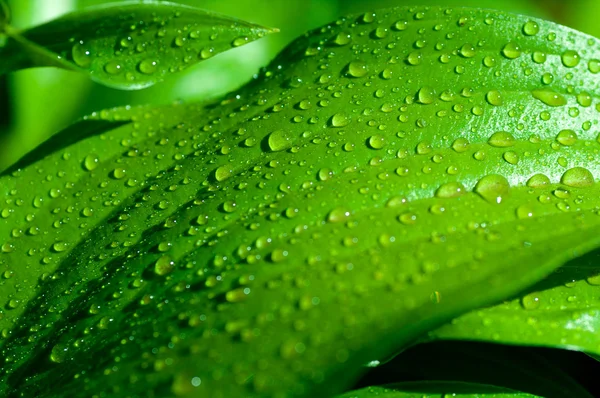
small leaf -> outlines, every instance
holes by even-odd
[[[337,398],[369,398],[373,397],[382,398],[437,398],[442,397],[473,398],[535,398],[539,396],[533,395],[481,384],[468,383],[445,381],[428,381],[426,382],[410,382],[398,383],[380,386],[369,387],[339,395]]]
[[[433,339],[492,341],[498,343],[565,348],[573,350],[581,350],[593,355],[600,355],[600,255],[595,251],[574,260],[559,268],[545,279],[521,294],[515,299],[487,308],[474,311],[455,319],[450,323],[430,333],[429,337]]]
[[[274,30],[194,8],[166,2],[145,1],[135,2],[112,3],[69,14],[37,27],[19,33],[7,25],[6,32],[11,37],[6,46],[0,49],[0,54],[4,61],[0,67],[0,73],[36,66],[52,66],[87,72],[97,82],[114,88],[125,89],[141,89],[161,81],[168,75],[185,69],[216,54],[260,38]]]

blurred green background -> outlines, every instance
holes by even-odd
[[[181,100],[187,101],[208,100],[235,89],[245,82],[292,40],[306,31],[318,27],[346,14],[386,7],[410,5],[430,5],[480,7],[509,11],[548,19],[596,36],[600,38],[600,26],[597,22],[600,12],[600,0],[332,0],[178,0],[176,2],[222,13],[266,26],[280,28],[280,33],[217,56],[146,90],[138,91],[120,91],[103,87],[91,81],[84,75],[51,68],[41,68],[26,70],[0,77],[0,171],[6,168],[51,135],[80,117],[93,111],[116,106],[146,104],[165,104]],[[27,28],[51,19],[67,12],[98,4],[114,2],[103,0],[7,0],[13,14],[12,25],[18,28]]]

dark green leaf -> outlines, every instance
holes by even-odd
[[[381,386],[368,387],[357,391],[348,392],[337,397],[338,398],[368,398],[372,397],[385,398],[433,398],[446,397],[469,398],[533,398],[537,396],[517,392],[486,385],[469,383],[438,381],[430,381],[428,382],[409,382],[393,384]]]
[[[72,13],[50,22],[23,32],[17,32],[8,25],[5,30],[11,37],[6,46],[0,49],[0,55],[4,61],[0,65],[0,73],[5,73],[19,69],[37,66],[52,66],[87,72],[97,82],[119,89],[141,89],[161,81],[168,75],[185,69],[216,54],[252,41],[274,31],[270,29],[194,8],[167,2],[153,1],[131,1],[90,8],[85,11]]]
[[[436,342],[416,345],[397,356],[391,361],[373,369],[361,379],[359,386],[368,385],[379,385],[408,380],[461,382],[491,385],[516,391],[521,391],[549,398],[574,397],[586,397],[590,398],[594,396],[582,382],[588,381],[578,379],[576,373],[577,353],[527,347],[517,347],[469,342],[452,341],[448,342]]]
[[[505,299],[534,284],[565,262],[600,245],[599,187],[600,166],[596,161],[600,149],[593,124],[597,115],[599,41],[556,24],[492,11],[399,8],[342,19],[295,41],[255,81],[217,103],[107,112],[97,117],[131,122],[99,135],[83,135],[78,142],[44,157],[0,178],[0,195],[7,198],[0,209],[1,267],[7,277],[0,282],[5,311],[1,319],[4,395],[47,397],[58,384],[64,396],[92,395],[102,391],[109,395],[204,396],[214,397],[327,395],[342,391],[368,362],[404,348],[427,331],[469,310]]]

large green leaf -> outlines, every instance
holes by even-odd
[[[74,12],[40,26],[21,32],[7,26],[3,28],[10,38],[0,51],[3,61],[0,65],[0,74],[20,69],[38,66],[52,66],[87,72],[97,82],[119,89],[142,89],[162,80],[168,75],[177,72],[226,50],[243,45],[274,31],[270,29],[194,8],[167,2],[145,0],[114,3],[90,8],[81,12]]]
[[[514,299],[489,308],[479,309],[455,319],[450,323],[430,333],[430,339],[459,339],[492,341],[501,343],[558,347],[576,350],[582,350],[595,355],[600,355],[600,265],[598,252],[592,252],[568,263],[543,280]]]
[[[215,104],[116,110],[96,114],[97,119],[131,122],[99,134],[86,131],[79,141],[57,151],[53,141],[0,178],[0,193],[6,198],[0,211],[3,316],[0,321],[5,396],[170,395],[223,397],[325,395],[342,391],[368,362],[403,348],[429,330],[466,311],[507,298],[533,284],[566,261],[600,245],[599,186],[594,181],[600,174],[595,128],[598,61],[597,40],[555,24],[502,13],[465,9],[399,8],[342,19],[295,41],[253,82]]]
[[[436,398],[443,397],[474,398],[533,398],[537,396],[503,389],[497,387],[479,384],[454,382],[440,382],[432,381],[430,382],[409,382],[393,384],[382,386],[368,387],[363,389],[342,394],[337,398],[368,398],[372,397],[385,398]]]

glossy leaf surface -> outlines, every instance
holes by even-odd
[[[123,89],[140,89],[161,81],[168,75],[185,69],[218,53],[240,46],[264,36],[273,30],[217,14],[190,7],[167,2],[151,1],[131,1],[94,7],[81,12],[74,12],[42,25],[19,33],[9,26],[5,29],[11,38],[0,50],[0,73],[37,66],[52,66],[87,72],[97,82],[111,87]]]
[[[598,41],[556,24],[501,13],[463,9],[397,8],[342,19],[295,41],[254,81],[216,104],[105,111],[92,118],[130,122],[98,134],[84,132],[81,140],[57,151],[52,142],[38,151],[39,160],[26,159],[1,178],[0,230],[3,314],[0,320],[4,394],[43,397],[59,382],[63,396],[91,395],[100,391],[112,396],[141,394],[224,397],[243,396],[304,396],[340,393],[368,362],[402,349],[433,328],[469,310],[508,298],[546,276],[561,264],[600,245],[598,144],[596,140]]]
[[[479,384],[452,382],[409,382],[383,386],[369,387],[356,391],[346,393],[337,397],[339,398],[369,398],[373,397],[386,398],[437,398],[444,396],[463,398],[533,398],[537,396],[529,394],[516,392],[495,387]]]
[[[450,339],[491,341],[508,344],[547,346],[586,351],[591,354],[600,355],[600,268],[599,255],[597,251],[578,258],[555,270],[553,274],[512,300],[489,308],[480,309],[457,318],[449,324],[431,332],[429,336],[434,339]]]

